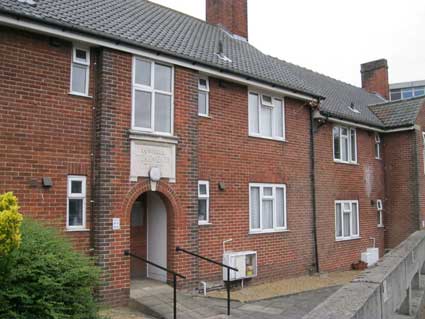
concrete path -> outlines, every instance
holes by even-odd
[[[336,291],[339,287],[330,287],[289,296],[277,297],[272,299],[247,303],[231,302],[231,316],[228,318],[275,319],[299,319]],[[172,287],[160,283],[149,281],[148,285],[143,281],[132,281],[131,297],[133,305],[143,312],[156,318],[173,318],[173,292]],[[213,319],[226,318],[227,304],[226,300],[202,297],[189,295],[178,292],[177,299],[177,317],[187,319]]]

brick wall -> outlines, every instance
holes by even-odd
[[[64,232],[66,223],[66,199],[67,175],[87,175],[87,191],[90,196],[91,131],[93,99],[69,95],[71,52],[71,43],[60,42],[60,46],[52,46],[47,37],[13,30],[0,26],[0,144],[2,148],[0,155],[0,192],[13,191],[18,197],[22,214],[47,222]],[[90,232],[67,232],[79,250],[87,250],[89,246]],[[49,189],[42,188],[41,181],[43,176],[52,177],[53,187]],[[87,226],[90,227],[91,206],[87,204]],[[90,94],[94,91],[91,83]]]
[[[416,135],[414,131],[407,131],[390,134],[386,134],[384,142],[384,155],[386,163],[385,181],[386,179],[387,208],[385,211],[385,221],[387,231],[385,237],[386,247],[393,248],[417,229],[418,222],[417,205],[417,194],[415,190],[417,179],[416,156]]]
[[[226,249],[235,251],[254,250],[258,253],[258,279],[286,277],[307,272],[312,265],[312,235],[311,200],[309,172],[309,108],[290,98],[285,99],[286,131],[287,142],[275,141],[248,136],[248,91],[246,87],[210,78],[210,118],[199,117],[199,178],[210,182],[210,225],[200,226],[200,253],[220,261],[223,255],[222,241],[232,238],[232,242],[226,245]],[[269,234],[249,234],[249,183],[278,183],[287,185],[287,221],[289,231]],[[211,265],[206,264],[201,267],[202,278],[219,278],[221,269]],[[225,186],[224,192],[218,189],[218,182],[224,182]]]
[[[316,169],[317,213],[318,227],[317,231],[318,237],[319,262],[321,271],[332,271],[340,269],[349,269],[351,264],[359,260],[361,252],[365,251],[367,247],[372,247],[371,237],[376,238],[376,247],[379,247],[382,255],[384,246],[384,228],[377,228],[377,220],[376,199],[385,199],[384,182],[384,161],[375,159],[374,146],[374,134],[360,129],[356,129],[357,135],[358,165],[337,163],[333,161],[333,152],[332,123],[328,123],[319,128],[315,135]],[[359,200],[359,214],[360,238],[346,241],[335,241],[335,200]],[[384,209],[388,203],[384,200]],[[371,200],[375,201],[372,206]]]

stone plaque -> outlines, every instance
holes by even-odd
[[[170,179],[170,182],[175,182],[176,162],[176,145],[172,144],[157,142],[132,140],[131,143],[131,169],[130,176],[131,180],[137,180],[137,177],[149,177],[149,172],[152,167],[158,167],[161,172],[161,178],[166,178]]]

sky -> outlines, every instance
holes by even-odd
[[[382,58],[387,58],[389,67],[389,79],[391,83],[419,80],[425,80],[425,0],[257,0],[248,0],[249,42],[265,53],[358,86],[361,86],[360,64]],[[205,20],[205,0],[154,0],[152,1]]]

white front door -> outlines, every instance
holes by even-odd
[[[148,260],[161,266],[167,268],[167,214],[165,204],[159,195],[154,192],[149,192],[147,195],[147,238],[147,252]],[[147,271],[147,277],[153,279],[166,282],[167,278],[166,272],[148,264]]]

